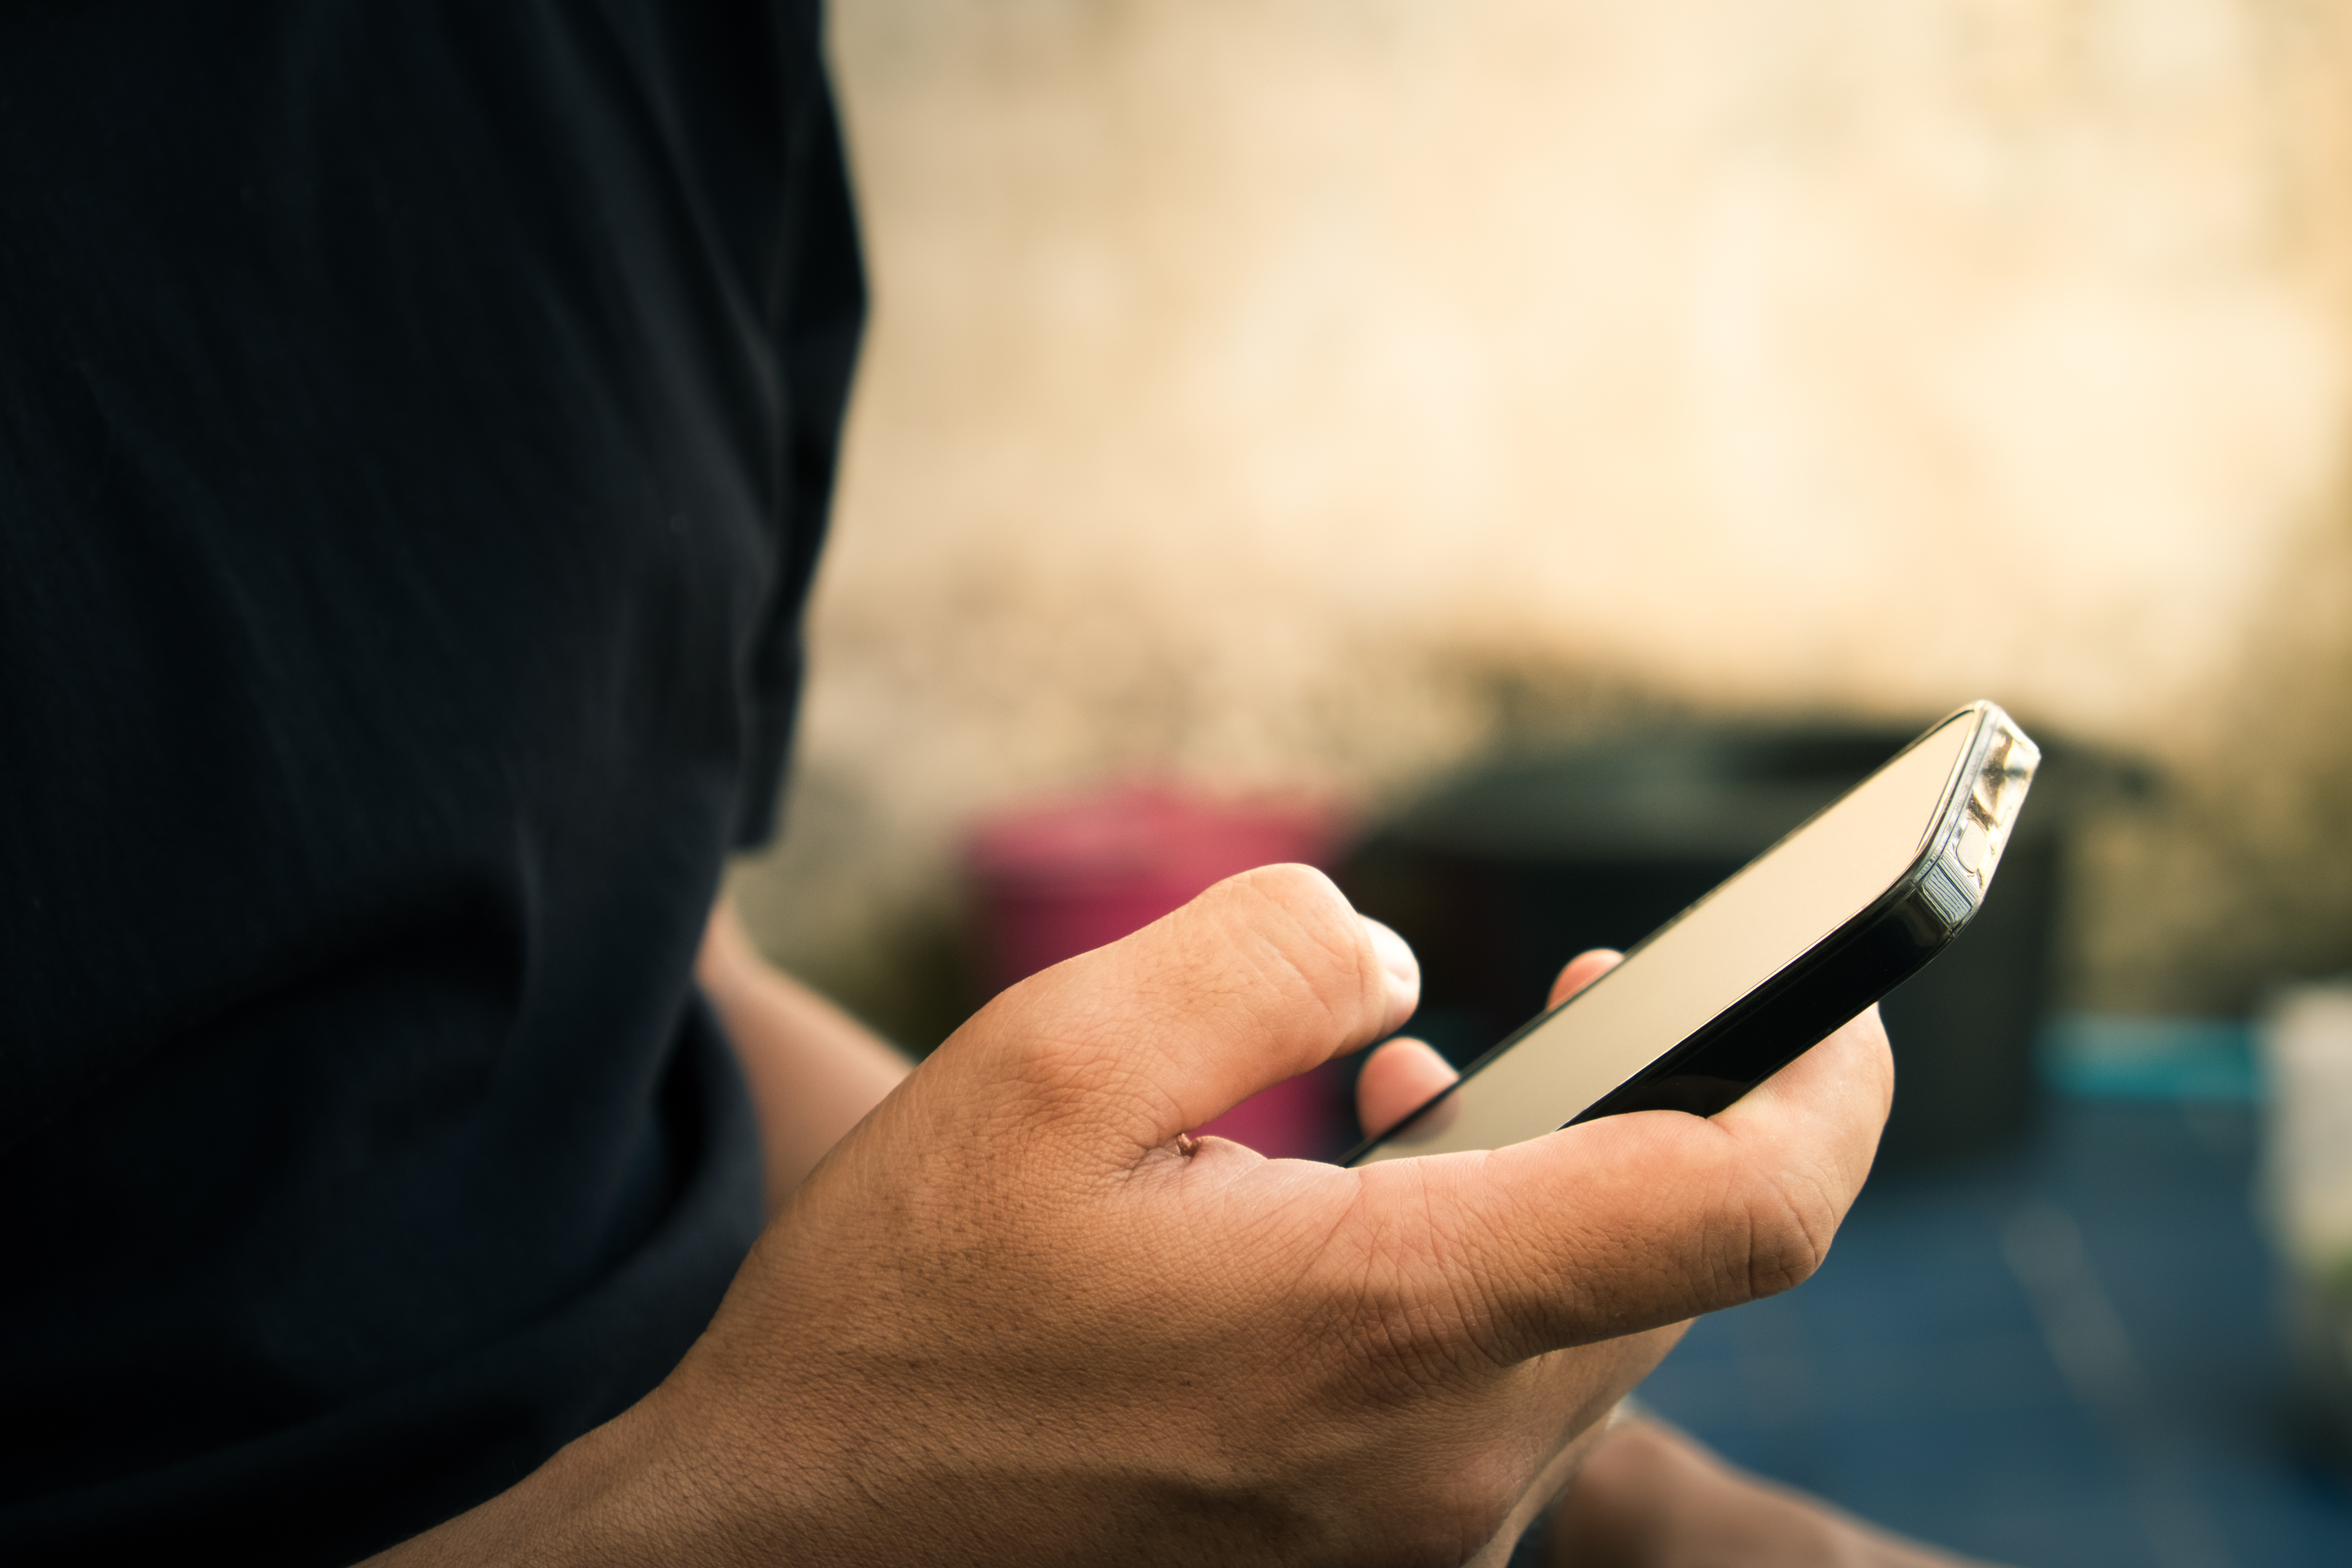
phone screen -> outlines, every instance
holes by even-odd
[[[1982,716],[1974,709],[1955,714],[1641,944],[1619,965],[1469,1070],[1461,1082],[1358,1158],[1358,1163],[1463,1150],[1494,1149],[1543,1135],[1566,1124],[1759,987],[1885,896],[1911,873],[1951,814],[1946,809]]]

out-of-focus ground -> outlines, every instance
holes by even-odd
[[[1702,1319],[1639,1394],[1644,1403],[1745,1467],[1821,1495],[1884,1525],[1979,1560],[2026,1568],[2336,1568],[2352,1560],[2352,1488],[2308,1444],[2312,1390],[2274,1332],[2274,1275],[2244,1200],[2258,1135],[2252,1107],[2223,1101],[2063,1098],[2029,1144],[1966,1168],[1874,1176],[1820,1273],[1801,1289]]]
[[[877,299],[814,628],[813,678],[786,837],[735,882],[768,950],[914,1044],[937,1037],[936,982],[956,919],[955,837],[977,809],[1120,776],[1323,792],[1372,809],[1487,749],[1574,735],[1654,712],[1927,717],[1985,694],[2047,730],[2150,757],[2170,785],[2084,839],[2063,1000],[2103,1011],[2242,1012],[2268,984],[2352,965],[2352,0],[835,0],[833,42]]]

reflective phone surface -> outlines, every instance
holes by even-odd
[[[1755,991],[1800,957],[1911,881],[1958,928],[1988,884],[2037,758],[2033,747],[1995,706],[1981,702],[1953,715],[1639,946],[1627,961],[1472,1068],[1461,1083],[1357,1159],[1356,1163],[1506,1146],[1562,1127]]]

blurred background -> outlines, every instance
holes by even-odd
[[[835,0],[832,43],[877,299],[813,630],[813,674],[784,837],[734,875],[746,920],[769,952],[919,1052],[1024,963],[1004,933],[1038,856],[1206,843],[1162,881],[1273,844],[1335,867],[1366,906],[1578,940],[1559,890],[1599,849],[1553,830],[1607,813],[1572,786],[1626,748],[1900,736],[1971,697],[1993,696],[2060,752],[2035,874],[2014,886],[2011,956],[1915,1007],[1914,1039],[2001,989],[1972,1125],[1906,1133],[1821,1279],[1795,1296],[1706,1322],[1654,1383],[1659,1405],[1746,1461],[1939,1539],[2020,1563],[2352,1562],[2352,1509],[2329,1451],[2328,1382],[2352,1342],[2327,1307],[2335,1220],[2287,1221],[2272,1021],[2352,959],[2352,0]],[[1454,966],[1423,1024],[1477,1033],[1541,1000]],[[2301,1131],[2299,1173],[2352,1131]],[[1554,799],[1553,828],[1493,802]]]

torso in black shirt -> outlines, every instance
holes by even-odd
[[[218,1547],[250,1563],[347,1562],[496,1492],[659,1380],[706,1321],[758,1223],[758,1158],[732,1058],[689,989],[689,964],[726,849],[765,833],[798,675],[798,611],[817,541],[860,307],[856,260],[811,6],[612,0],[607,4],[92,4],[0,12],[0,1560],[103,1561]]]

